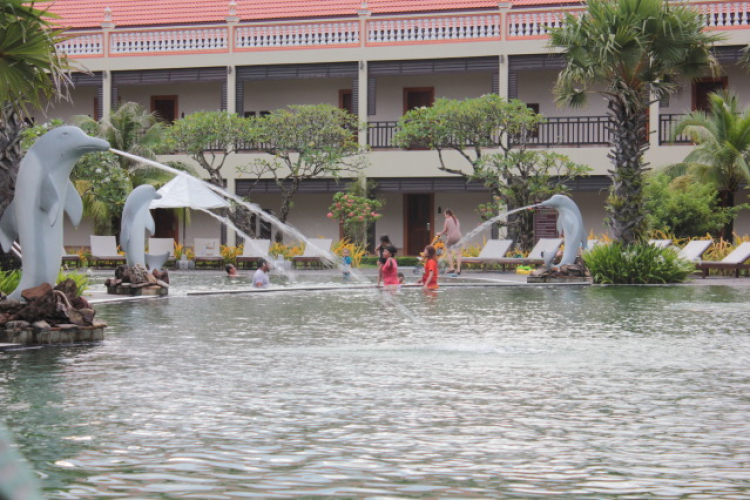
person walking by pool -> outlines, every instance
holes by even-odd
[[[382,267],[385,263],[385,259],[383,255],[384,251],[387,246],[392,245],[388,235],[380,235],[380,241],[379,246],[375,247],[374,251],[378,256],[378,260],[377,264],[378,268],[378,283],[380,283],[382,279]]]
[[[381,273],[379,274],[378,287],[381,283],[387,287],[399,285],[398,270],[398,266],[395,257],[397,250],[393,245],[388,245],[383,250],[383,254],[385,261],[381,268]]]
[[[463,238],[460,230],[460,223],[451,209],[444,210],[445,219],[444,228],[437,236],[446,235],[446,251],[449,269],[445,273],[461,275],[461,249],[453,247]],[[456,261],[456,265],[454,268],[454,256]]]
[[[258,262],[258,267],[253,277],[253,287],[258,288],[266,288],[270,285],[270,281],[268,273],[270,269],[270,266],[267,260],[261,258]]]
[[[350,251],[347,247],[342,250],[342,273],[344,281],[349,281],[351,277],[351,272],[352,260]]]
[[[438,289],[438,266],[437,255],[435,247],[429,244],[424,251],[425,256],[424,271],[421,281],[425,290],[434,290]]]

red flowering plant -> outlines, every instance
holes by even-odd
[[[366,245],[367,241],[367,231],[368,227],[382,216],[378,211],[383,205],[383,202],[362,196],[358,196],[347,192],[337,192],[333,198],[333,204],[329,207],[329,211],[327,217],[335,220],[343,225],[345,237],[355,244],[361,244]]]

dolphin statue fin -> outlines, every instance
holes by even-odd
[[[60,213],[59,207],[60,203],[60,194],[50,175],[46,175],[42,183],[40,193],[40,206],[43,211],[47,212],[50,226],[54,225]]]
[[[15,213],[14,202],[11,202],[6,208],[0,221],[0,245],[6,252],[10,251],[13,241],[18,239],[18,229],[17,229]]]
[[[68,182],[65,200],[65,212],[67,213],[70,220],[75,227],[79,225],[83,215],[83,204],[81,198],[72,181],[68,181]]]

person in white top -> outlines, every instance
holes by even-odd
[[[268,273],[270,269],[269,263],[264,259],[259,259],[258,263],[258,267],[253,277],[253,287],[258,288],[267,288],[270,284],[269,276]]]

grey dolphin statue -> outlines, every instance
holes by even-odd
[[[127,265],[132,267],[138,264],[146,267],[145,242],[145,233],[147,230],[151,236],[155,233],[155,222],[149,210],[150,203],[155,199],[161,199],[161,194],[157,193],[154,187],[150,185],[140,185],[131,192],[125,203],[122,216],[120,239],[120,245],[125,252]]]
[[[9,251],[14,240],[18,240],[22,248],[22,275],[20,283],[9,297],[20,298],[21,291],[47,283],[54,286],[60,270],[63,250],[63,212],[67,213],[72,223],[76,226],[80,223],[83,212],[82,201],[69,176],[77,160],[86,153],[97,151],[107,151],[111,145],[106,141],[88,136],[78,127],[64,126],[52,130],[39,138],[29,150],[21,162],[16,183],[15,197],[0,219],[0,245],[5,251]]]
[[[556,194],[547,200],[537,205],[546,207],[553,208],[558,212],[558,229],[564,236],[564,240],[565,246],[560,264],[560,266],[574,264],[580,247],[585,250],[587,247],[587,238],[580,210],[573,200],[564,195]]]

